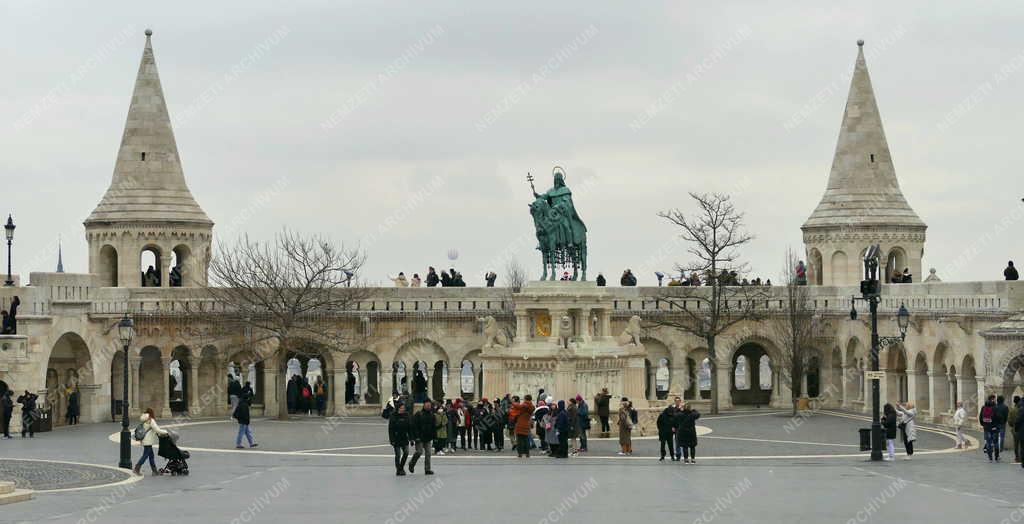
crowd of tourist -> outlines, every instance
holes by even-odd
[[[427,287],[466,287],[466,283],[462,274],[454,268],[449,268],[449,270],[442,270],[439,276],[434,267],[428,267],[428,271],[426,275],[425,280],[420,278],[419,273],[414,273],[411,279],[408,279],[403,272],[399,272],[397,276],[388,278],[394,282],[395,287],[412,287],[417,288],[423,285]],[[493,287],[497,279],[497,274],[492,271],[489,271],[483,276],[487,287]]]
[[[303,414],[310,415],[314,409],[319,416],[326,416],[326,410],[328,389],[321,376],[317,376],[315,382],[311,384],[307,377],[294,374],[289,379],[286,390],[286,397],[288,413],[293,414]],[[247,389],[245,396],[252,397],[252,389],[247,381],[243,389]],[[231,383],[229,383],[229,398],[231,398]]]
[[[985,443],[983,449],[989,460],[996,462],[1000,461],[1000,452],[1006,450],[1006,433],[1009,424],[1014,455],[1014,462],[1021,462],[1024,468],[1024,447],[1024,400],[1019,396],[1013,397],[1011,406],[1007,406],[1004,396],[990,395],[980,410],[978,420],[983,429]]]
[[[529,394],[522,397],[506,394],[500,399],[491,400],[484,398],[475,403],[458,398],[436,403],[428,398],[413,404],[413,399],[396,393],[385,404],[381,417],[388,419],[389,442],[394,451],[396,475],[401,476],[413,472],[420,457],[424,459],[424,474],[432,475],[430,455],[454,454],[471,450],[502,452],[508,436],[511,448],[519,458],[530,458],[532,453],[539,453],[551,458],[562,459],[587,453],[592,414],[590,404],[579,394],[562,400],[540,388],[536,398]],[[696,423],[701,414],[677,397],[674,404],[663,411],[657,421],[663,461],[667,442],[672,460],[694,463],[697,442]],[[632,456],[632,432],[638,423],[638,414],[629,399],[621,397],[616,422],[620,449],[618,455]],[[604,388],[593,400],[600,426],[599,437],[611,437],[610,410],[611,395]],[[409,459],[410,445],[415,450]]]

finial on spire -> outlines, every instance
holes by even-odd
[[[863,47],[864,45],[864,40],[862,39],[858,39],[857,42],[858,47]],[[147,34],[149,34],[152,32],[148,31],[147,30]]]
[[[152,36],[153,32],[151,29],[147,28],[145,31],[145,35],[148,37]]]
[[[62,243],[60,235],[58,238],[58,258],[56,272],[59,273],[63,273],[64,271],[62,259]]]

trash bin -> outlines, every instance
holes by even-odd
[[[859,428],[860,446],[860,451],[871,451],[871,428]]]

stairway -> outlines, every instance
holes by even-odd
[[[15,503],[29,500],[33,498],[33,491],[26,489],[17,489],[15,483],[10,481],[0,481],[0,505]]]

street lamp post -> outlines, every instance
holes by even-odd
[[[4,226],[7,244],[7,255],[8,260],[7,269],[7,277],[5,283],[6,286],[13,286],[14,282],[12,277],[11,256],[11,249],[14,232],[16,227],[12,220],[12,216],[9,214],[8,220]]]
[[[132,469],[131,456],[131,438],[129,430],[129,404],[128,400],[129,390],[129,360],[128,355],[131,342],[134,334],[133,321],[127,313],[118,323],[118,334],[124,350],[123,365],[123,393],[121,406],[122,410],[122,427],[120,437],[120,455],[119,468]]]
[[[852,320],[856,320],[857,314],[854,304],[856,300],[863,300],[868,302],[871,316],[871,348],[870,359],[871,371],[879,372],[879,354],[882,349],[892,344],[900,343],[905,340],[907,327],[909,326],[909,312],[903,303],[900,307],[897,316],[897,322],[900,333],[899,337],[880,337],[878,333],[877,313],[880,300],[880,283],[878,279],[878,269],[880,258],[880,248],[877,244],[870,247],[864,257],[865,278],[861,283],[861,297],[852,297],[850,316]],[[882,449],[883,435],[880,420],[880,380],[876,377],[871,379],[872,385],[871,461],[879,461],[883,459]]]

